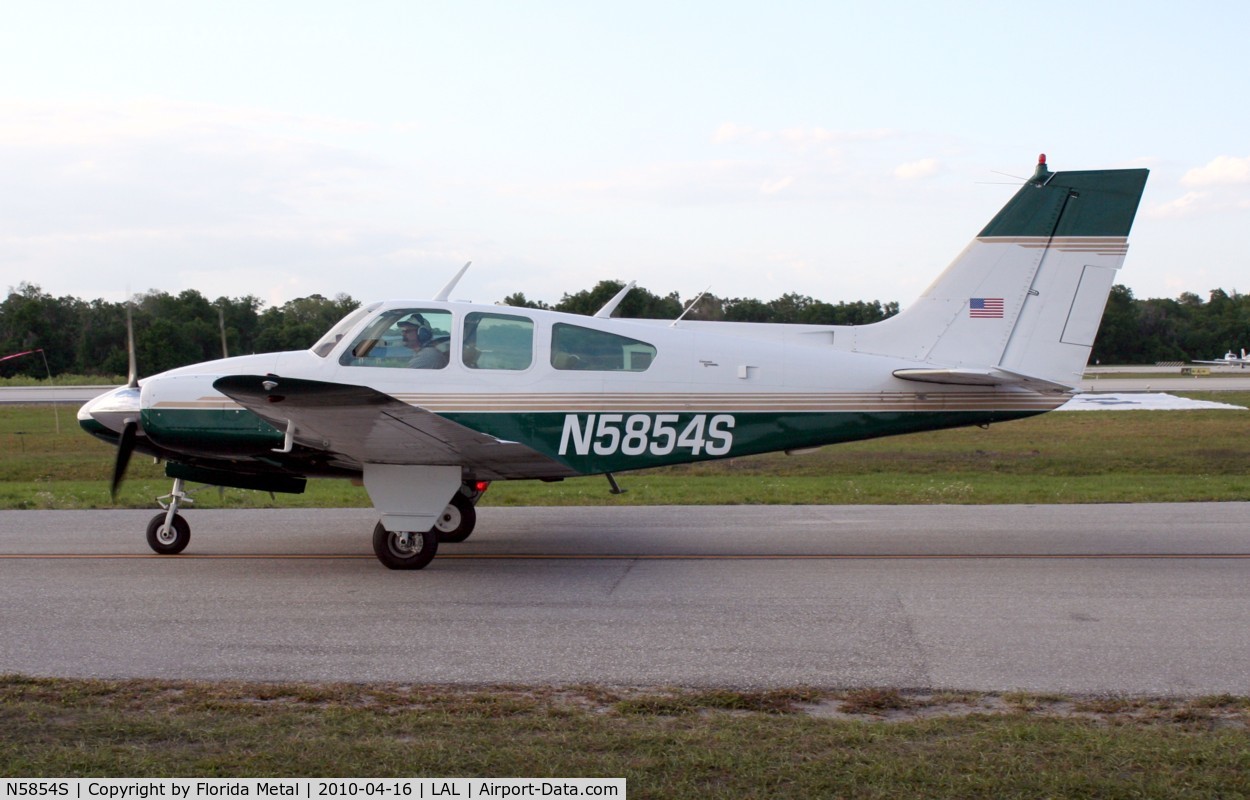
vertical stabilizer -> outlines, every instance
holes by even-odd
[[[1107,296],[1127,251],[1127,238],[1149,173],[1146,169],[1049,172],[1043,155],[1033,176],[914,304],[892,319],[856,330],[855,350],[914,359],[932,372],[1014,376],[1067,386],[1078,384],[1101,320]]]

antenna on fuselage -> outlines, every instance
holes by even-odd
[[[636,285],[634,281],[631,281],[593,315],[596,318],[610,318],[611,314],[619,305],[624,298]]]
[[[464,265],[433,299],[437,301],[447,301],[450,294],[468,269],[472,262],[470,261]]]
[[[694,299],[670,325],[669,327],[675,327],[695,306],[710,289],[710,285],[695,298],[694,298]]]

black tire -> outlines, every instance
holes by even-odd
[[[381,563],[390,569],[399,570],[419,570],[428,565],[436,555],[439,541],[439,537],[433,530],[422,533],[413,532],[408,536],[412,546],[408,548],[400,547],[398,534],[386,530],[380,521],[373,531],[373,546],[375,554]]]
[[[175,513],[172,522],[172,530],[168,530],[165,525],[166,513],[162,512],[151,519],[147,527],[146,535],[147,541],[152,550],[161,555],[173,555],[181,552],[189,545],[190,533],[189,525],[182,516]]]
[[[461,492],[457,491],[443,512],[436,521],[433,530],[437,535],[440,543],[459,543],[465,541],[473,531],[476,523],[476,512],[473,502]]]

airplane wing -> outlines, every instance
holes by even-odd
[[[287,443],[318,450],[359,465],[366,463],[436,465],[455,465],[471,468],[477,478],[489,480],[528,477],[561,477],[579,474],[561,463],[519,443],[502,440],[464,426],[422,408],[410,405],[369,387],[272,376],[238,375],[218,378],[213,387],[287,434]]]

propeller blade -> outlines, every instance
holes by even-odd
[[[137,435],[138,424],[133,421],[127,421],[124,425],[118,445],[118,451],[114,466],[111,482],[110,491],[112,499],[116,500],[118,490],[122,482],[134,448]]]
[[[127,306],[127,331],[128,363],[128,381],[127,385],[131,388],[138,388],[138,373],[137,360],[135,348],[132,308],[133,304],[128,297]]]

